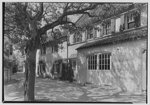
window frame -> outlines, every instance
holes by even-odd
[[[88,70],[97,70],[97,54],[92,54],[88,56],[87,59],[87,66]],[[88,60],[91,59],[91,61]],[[95,62],[96,59],[96,64]],[[90,62],[90,66],[89,64]],[[95,58],[95,56],[96,56],[96,57]]]
[[[103,35],[110,35],[111,33],[111,20],[107,20],[107,24],[106,22],[103,26]]]
[[[135,27],[135,21],[134,17],[133,12],[128,13],[126,14],[127,24],[127,29],[131,29]],[[131,27],[128,25],[133,24],[133,26]]]
[[[111,53],[98,53],[98,60],[99,60],[99,63],[98,63],[98,70],[102,70],[103,71],[103,70],[111,70]],[[100,55],[102,56],[103,55],[104,57],[104,62],[103,59],[100,60],[99,58]],[[106,60],[108,60],[109,59],[109,61],[106,61],[109,62],[109,65],[107,65],[107,67],[105,68],[106,65],[106,63],[105,64]],[[105,63],[104,64],[101,64],[101,67],[102,69],[100,69],[100,61]],[[108,58],[107,57],[105,58],[105,56],[108,56]],[[106,69],[106,68],[108,68],[108,69]],[[103,68],[104,67],[104,69]],[[107,54],[107,55],[106,55]],[[109,55],[109,56],[108,55]]]
[[[133,11],[126,14],[126,19],[127,29],[132,29],[138,27],[140,27],[141,23],[140,25],[141,21],[141,13],[137,13],[137,11]],[[132,26],[128,26],[132,24],[133,24]],[[136,17],[135,15],[136,13]],[[138,21],[137,19],[138,17]]]
[[[87,40],[93,39],[94,37],[94,28],[93,27],[86,30],[87,37]]]
[[[92,54],[87,56],[87,70],[90,70],[91,71],[91,70],[93,71],[93,70],[108,71],[108,70],[111,70],[111,53],[108,52],[108,53],[96,53],[96,54]],[[107,54],[108,57],[107,60],[110,60],[108,61],[109,62],[107,66],[106,65],[105,63],[103,65],[101,65],[101,68],[104,67],[104,69],[100,69],[100,61],[102,61],[102,59],[100,60],[100,58],[99,58],[100,55],[103,55],[105,57],[106,54]],[[93,62],[93,58],[92,57],[96,55],[96,62],[95,61]],[[105,66],[106,66],[106,68],[108,68],[108,69],[105,69]],[[90,62],[89,59],[92,59]],[[96,64],[93,63],[95,62]],[[89,63],[91,64],[89,65]],[[106,59],[106,58],[103,58]],[[105,62],[105,60],[104,61]],[[92,66],[94,66],[92,67]],[[94,67],[94,68],[93,68]]]
[[[82,42],[82,33],[80,32],[78,32],[74,34],[74,43],[77,43]]]
[[[41,51],[41,55],[45,55],[46,53],[46,46],[42,46]]]

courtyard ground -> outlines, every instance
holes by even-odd
[[[36,78],[35,91],[35,97],[36,101],[45,102],[122,102],[141,103],[146,103],[146,95],[144,94],[136,94],[120,93],[116,88],[108,86],[94,86],[90,84],[88,85],[82,85],[75,83],[77,82],[70,83],[66,81],[53,80],[49,79]],[[24,100],[23,91],[23,85],[24,77],[23,73],[18,73],[14,75],[13,76],[11,81],[4,84],[4,101],[22,101]]]

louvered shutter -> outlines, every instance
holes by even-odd
[[[111,32],[114,32],[115,30],[115,19],[111,19]]]

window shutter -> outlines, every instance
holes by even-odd
[[[73,43],[75,43],[75,34],[73,34]]]
[[[86,31],[82,32],[82,41],[85,41],[85,37],[86,39],[85,35],[86,33],[84,32]]]
[[[73,35],[70,35],[69,40],[70,44],[73,44],[73,39],[74,41]]]
[[[124,15],[122,15],[121,18],[121,25],[125,24],[124,23]]]
[[[93,37],[96,38],[97,37],[96,33],[96,29],[94,27],[93,30]]]
[[[124,17],[124,23],[125,29],[128,29],[127,16],[129,14],[125,14]]]
[[[87,28],[85,31],[85,40],[87,40]]]
[[[111,19],[111,32],[114,32],[115,30],[115,19]]]
[[[115,32],[119,32],[120,30],[121,20],[120,16],[119,18],[116,18],[115,23]]]
[[[148,17],[147,12],[147,5],[146,5],[142,8],[141,13],[141,26],[143,26],[147,25],[147,17],[148,19],[147,15]]]
[[[103,26],[101,24],[100,29],[100,37],[102,37],[103,33]]]

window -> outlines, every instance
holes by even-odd
[[[107,54],[99,54],[99,70],[110,70],[110,53],[105,53]]]
[[[129,13],[127,16],[127,23],[128,29],[133,28],[135,24],[134,19],[133,13]]]
[[[53,53],[57,52],[57,48],[58,49],[56,45],[54,46],[52,46],[52,53]]]
[[[126,15],[127,21],[127,27],[128,29],[140,26],[140,14],[138,12],[134,11],[134,12],[129,13]]]
[[[88,58],[88,70],[96,70],[97,68],[97,55],[90,55]]]
[[[46,47],[44,46],[42,46],[41,52],[42,56],[44,54],[46,54]]]
[[[103,26],[103,35],[107,35],[111,33],[111,21],[107,21]]]
[[[82,40],[82,34],[80,32],[76,32],[74,35],[74,43],[81,42]]]
[[[112,54],[108,53],[103,53],[105,54],[97,54],[88,56],[87,60],[88,64],[88,70],[110,70],[110,65],[111,67],[110,62],[110,55]]]
[[[93,32],[93,28],[88,28],[87,31],[87,39],[92,39],[94,36]]]
[[[98,25],[95,27],[95,31],[96,37],[100,37],[101,35],[101,27],[102,26]]]

